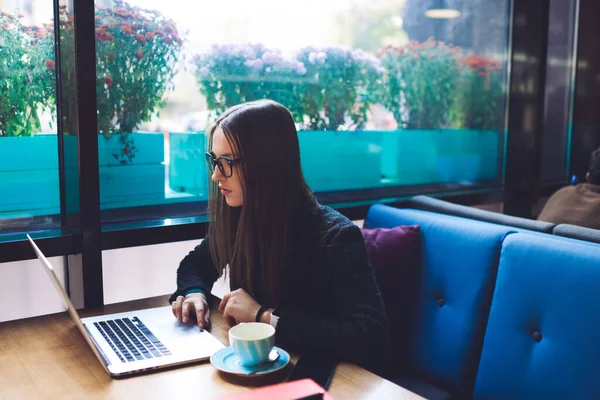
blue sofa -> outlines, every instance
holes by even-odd
[[[401,376],[389,377],[395,382],[427,398],[436,399],[600,399],[600,393],[600,302],[600,245],[475,220],[412,209],[400,209],[382,205],[373,205],[365,220],[365,228],[390,227],[418,224],[421,228],[422,246],[415,314],[407,318],[411,335],[407,360],[400,360],[409,366]]]

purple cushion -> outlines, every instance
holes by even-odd
[[[421,243],[420,228],[417,224],[407,226],[400,226],[390,229],[386,228],[362,229],[370,261],[382,295],[389,322],[393,348],[392,353],[392,361],[402,363],[406,361],[411,327],[415,308],[418,273],[420,266],[420,253]]]

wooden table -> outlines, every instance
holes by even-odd
[[[283,381],[292,369],[291,365],[279,372],[269,376],[254,378],[233,378],[216,370],[208,361],[187,366],[113,380],[107,375],[66,313],[51,315],[0,324],[0,399],[86,399],[90,398],[115,399],[161,399],[168,398],[191,399],[209,399]],[[342,363],[337,366],[329,391],[335,399],[421,399],[421,397],[352,364]],[[168,305],[166,296],[119,304],[81,312],[81,317]],[[223,343],[228,346],[227,326],[220,312],[213,310],[211,333]]]

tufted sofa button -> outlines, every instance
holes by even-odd
[[[535,341],[539,343],[541,341],[542,337],[541,333],[539,331],[535,331],[532,336]]]
[[[439,297],[437,300],[437,302],[439,306],[440,307],[441,307],[445,305],[445,299],[443,297]]]

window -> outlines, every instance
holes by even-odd
[[[147,215],[200,213],[206,203],[209,181],[203,154],[206,147],[205,128],[226,108],[245,101],[269,97],[288,106],[297,123],[303,167],[309,185],[324,201],[342,201],[385,197],[426,190],[477,188],[501,183],[507,68],[508,0],[495,0],[486,2],[464,1],[452,8],[441,1],[433,10],[420,0],[339,1],[327,2],[312,0],[295,5],[275,0],[205,2],[142,0],[119,1],[96,0],[97,89],[99,132],[100,193],[104,224]],[[327,157],[316,157],[326,148]]]
[[[545,111],[545,119],[543,135],[541,178],[542,184],[564,184],[567,180],[569,166],[568,159],[572,113],[572,98],[574,90],[574,67],[576,28],[576,15],[577,1],[572,0],[568,1],[550,1],[550,22],[548,42],[548,58],[546,74]],[[590,156],[586,156],[586,162]]]
[[[0,234],[37,229],[54,229],[60,226],[60,211],[58,145],[56,122],[56,101],[55,90],[56,80],[53,38],[53,3],[47,0],[9,1],[0,2]]]

